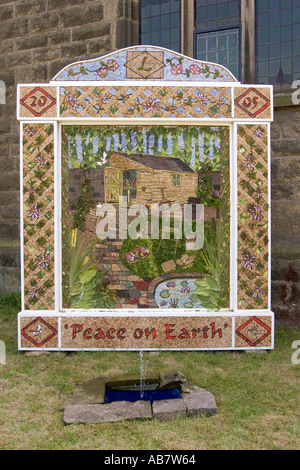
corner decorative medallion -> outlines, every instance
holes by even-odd
[[[42,318],[41,317],[37,317],[23,328],[21,331],[21,335],[32,343],[33,346],[39,348],[47,343],[58,334],[57,328],[55,328]]]
[[[248,89],[243,93],[235,99],[235,103],[236,107],[240,109],[240,110],[251,118],[255,118],[262,114],[264,111],[270,107],[270,97],[266,96],[260,91],[254,87]]]
[[[265,339],[271,335],[271,328],[263,322],[263,321],[256,317],[252,317],[236,329],[236,334],[248,344],[249,346],[254,347],[261,343]]]
[[[20,100],[20,105],[24,107],[33,114],[37,117],[40,117],[56,104],[56,99],[47,92],[47,91],[40,87],[36,87],[23,97]]]

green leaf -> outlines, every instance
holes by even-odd
[[[218,309],[218,306],[213,304],[209,302],[201,302],[201,307],[205,308],[209,310],[213,310]]]
[[[88,291],[83,293],[82,299],[81,300],[85,302],[85,301],[89,301],[93,298],[95,294],[94,290],[90,290]]]
[[[97,274],[97,270],[96,268],[92,268],[80,273],[79,275],[79,279],[82,283],[86,284],[92,280],[96,275]]]
[[[216,279],[215,279],[211,276],[206,276],[206,280],[208,284],[209,288],[215,291],[219,291],[220,289],[219,283],[218,283]]]
[[[209,290],[206,291],[202,289],[196,289],[194,292],[197,296],[199,300],[203,299],[207,299],[206,300],[210,297],[210,293]]]
[[[73,285],[70,290],[70,296],[75,296],[82,293],[83,287],[83,286],[82,282],[79,281],[74,284]]]
[[[76,306],[76,308],[86,309],[87,311],[87,309],[91,309],[95,308],[96,304],[96,302],[94,301],[83,301],[79,303]]]
[[[79,304],[81,300],[82,294],[77,294],[79,295],[72,296],[70,299],[70,306],[73,307]]]
[[[97,284],[97,282],[96,277],[94,278],[89,282],[85,284],[84,285],[84,293],[88,292],[89,291],[94,291]]]

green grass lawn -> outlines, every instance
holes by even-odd
[[[190,256],[194,256],[194,261],[191,265],[181,266],[177,265],[172,272],[177,272],[184,273],[195,272],[203,274],[207,273],[207,271],[202,254],[202,250],[186,250],[186,244],[185,237],[176,239],[171,231],[170,239],[162,238],[161,232],[158,239],[151,238],[134,240],[129,237],[124,241],[120,251],[120,258],[122,262],[132,273],[144,278],[154,278],[165,273],[162,266],[164,262],[172,260],[175,262],[185,254]],[[137,246],[145,247],[149,250],[149,254],[146,258],[134,263],[130,263],[126,260],[125,253],[130,252]],[[211,222],[205,222],[205,230],[212,234]],[[170,228],[174,228],[174,221],[171,219]],[[195,232],[195,223],[192,228]],[[184,228],[182,228],[182,233],[184,233]],[[160,222],[160,228],[162,223]]]
[[[232,352],[161,352],[157,355],[143,354],[148,373],[158,374],[162,371],[178,370],[184,373],[191,383],[210,391],[215,397],[219,413],[209,418],[180,419],[174,422],[140,421],[117,423],[64,425],[61,407],[63,402],[79,384],[103,374],[118,373],[139,374],[139,356],[137,352],[63,352],[37,356],[17,351],[17,313],[20,309],[19,296],[12,294],[0,299],[0,339],[6,344],[6,365],[0,365],[0,450],[76,450],[193,450],[297,450],[300,445],[300,402],[299,389],[300,365],[292,364],[293,342],[300,339],[300,329],[288,327],[275,330],[275,349],[265,354],[252,354]]]
[[[153,240],[149,239],[139,240],[133,240],[128,238],[124,242],[120,251],[120,258],[122,262],[132,273],[144,278],[154,278],[165,273],[162,266],[165,261],[173,260],[175,263],[179,258],[186,253],[190,256],[192,255],[195,257],[195,261],[189,265],[181,267],[177,265],[172,272],[188,272],[206,273],[206,269],[199,250],[195,251],[186,251],[185,240],[178,240],[171,239],[167,240]],[[149,249],[149,255],[145,258],[133,264],[126,261],[125,254],[133,249],[137,246],[142,246]]]

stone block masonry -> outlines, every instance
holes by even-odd
[[[300,192],[300,106],[287,106],[275,109],[275,121],[272,125],[272,156],[271,160],[272,166],[272,182],[271,186],[272,194],[272,308],[276,315],[276,324],[294,324],[299,325],[300,321]]]
[[[0,0],[0,41],[1,45],[0,66],[0,79],[6,84],[6,104],[0,104],[0,294],[20,290],[19,193],[19,125],[16,118],[16,91],[18,83],[47,82],[63,67],[75,61],[97,57],[121,48],[139,43],[139,0]],[[291,99],[287,106],[275,107],[275,121],[272,126],[272,309],[275,313],[277,324],[283,323],[300,324],[300,239],[299,221],[300,209],[300,106],[291,106]]]
[[[19,291],[20,287],[20,261],[19,222],[20,218],[19,199],[19,125],[16,118],[16,92],[18,83],[49,82],[54,75],[65,66],[77,60],[94,58],[127,46],[139,44],[139,0],[20,0],[16,1],[2,0],[0,4],[0,40],[1,44],[0,67],[0,79],[6,84],[6,104],[0,104],[0,294]]]

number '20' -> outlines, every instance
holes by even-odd
[[[39,98],[35,96],[33,96],[32,95],[31,100],[32,98],[31,107],[37,107],[35,106],[42,107],[46,104],[47,100],[48,99],[44,96],[42,96]]]

